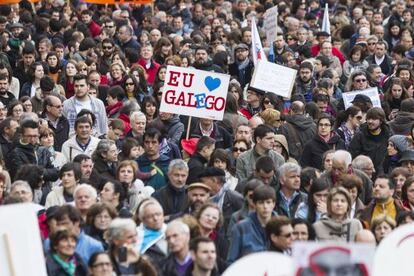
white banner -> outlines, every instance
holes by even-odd
[[[364,90],[347,92],[342,94],[343,99],[344,101],[345,109],[346,109],[352,105],[352,102],[356,96],[357,95],[361,94],[366,96],[370,98],[372,103],[374,107],[380,107],[381,109],[381,102],[379,96],[377,87],[373,87]]]
[[[265,11],[264,18],[263,26],[266,34],[266,38],[269,45],[275,41],[277,36],[277,27],[278,11],[278,7],[276,6]]]
[[[216,120],[222,120],[224,112],[230,77],[229,75],[220,74],[216,73],[188,68],[177,67],[173,66],[168,66],[166,76],[160,108],[161,112],[171,113]]]
[[[273,63],[266,61],[261,60],[256,67],[251,81],[250,85],[255,88],[276,94],[285,98],[290,98],[293,87],[295,82],[297,71],[293,69]]]

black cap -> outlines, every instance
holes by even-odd
[[[403,152],[400,159],[399,158],[399,163],[403,162],[404,161],[414,161],[414,150],[407,150]]]
[[[206,177],[224,176],[225,176],[225,174],[224,170],[218,168],[212,167],[207,167],[199,176],[199,178]]]
[[[367,96],[363,94],[359,94],[355,96],[355,97],[351,103],[369,103],[373,104],[372,103],[371,99]]]
[[[330,34],[328,32],[324,31],[319,31],[316,36],[319,37],[330,37]]]
[[[260,95],[262,95],[262,96],[266,94],[267,93],[263,90],[256,88],[253,87],[249,85],[247,89],[248,90],[255,92]]]
[[[46,211],[46,218],[44,222],[46,225],[51,219],[55,218],[55,216],[58,210],[59,210],[59,206],[53,206],[49,207]]]

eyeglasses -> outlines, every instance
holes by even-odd
[[[111,46],[103,46],[103,49],[110,50],[114,47]]]
[[[233,152],[244,152],[248,149],[243,148],[233,147],[232,151],[233,149]]]
[[[100,263],[97,263],[92,266],[95,268],[104,268],[102,267],[106,266],[112,267],[112,264],[109,262],[104,262]]]
[[[264,100],[263,103],[267,105],[267,104],[271,104],[272,103],[268,100]]]
[[[114,28],[116,26],[114,25],[106,25],[105,28]]]
[[[135,84],[132,82],[126,82],[125,85],[128,86],[132,86]]]
[[[367,81],[367,79],[354,79],[355,82],[362,83]]]
[[[331,127],[331,124],[326,123],[326,124],[321,123],[317,125],[319,125],[319,127]]]

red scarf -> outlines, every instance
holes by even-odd
[[[108,115],[108,117],[110,117],[117,113],[122,106],[123,106],[123,102],[121,101],[119,101],[119,102],[113,105],[109,106],[106,107],[106,111]]]

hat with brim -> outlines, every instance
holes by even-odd
[[[188,186],[187,185],[187,190],[189,191],[196,188],[200,188],[204,189],[209,192],[211,191],[211,188],[208,186],[200,182],[195,182],[197,183],[193,183]]]
[[[234,50],[235,52],[240,49],[249,50],[249,49],[248,45],[247,45],[243,43],[239,43],[235,48]]]

